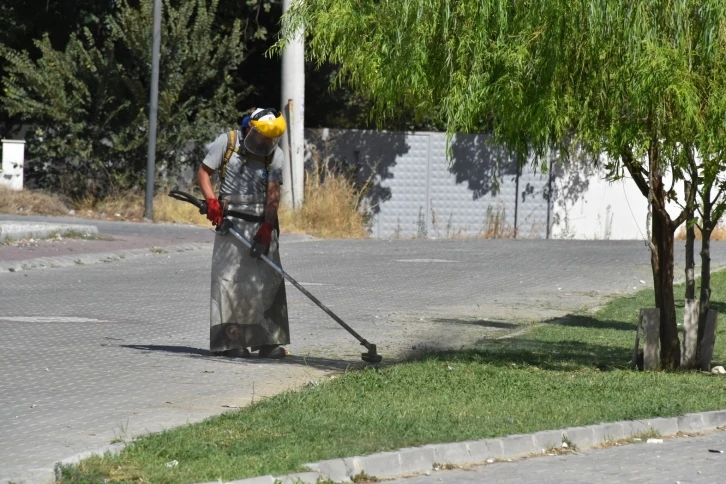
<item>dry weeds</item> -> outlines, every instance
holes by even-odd
[[[143,193],[137,192],[131,192],[110,196],[102,200],[95,200],[90,198],[74,203],[65,203],[61,197],[41,191],[25,189],[17,191],[0,187],[0,213],[30,215],[53,216],[74,216],[82,218],[141,222],[144,215],[145,198]],[[201,215],[194,206],[170,198],[164,193],[155,195],[153,203],[154,221],[202,225],[205,226],[209,224],[205,216]]]
[[[726,227],[722,221],[717,226],[712,232],[710,240],[715,241],[721,241],[726,240]],[[686,240],[686,230],[685,226],[681,226],[677,231],[675,236],[676,240]],[[695,226],[695,236],[697,240],[701,240],[701,232],[699,228]]]
[[[282,230],[289,233],[306,233],[323,238],[363,238],[367,236],[365,214],[357,209],[360,199],[360,190],[342,175],[329,173],[322,177],[309,176],[305,183],[306,192],[303,206],[295,212],[281,207],[279,216]],[[145,200],[143,192],[128,192],[97,200],[89,198],[75,203],[64,203],[59,196],[29,189],[15,191],[0,187],[0,213],[31,215],[60,216],[74,216],[82,218],[139,222],[143,220]],[[154,196],[153,207],[154,221],[210,226],[209,222],[193,205],[170,198],[164,192]]]
[[[102,200],[85,200],[77,204],[77,215],[90,217],[132,221],[140,221],[144,217],[145,197],[143,193],[137,192],[127,192],[122,194],[110,196]],[[192,205],[172,199],[164,193],[158,193],[153,200],[153,218],[155,222],[165,222],[189,224],[207,226],[209,222],[204,215],[199,214],[198,209]]]
[[[367,184],[362,189],[344,175],[326,168],[321,171],[315,171],[308,173],[305,182],[304,200],[301,208],[294,211],[281,207],[279,214],[281,228],[284,232],[297,233],[305,233],[322,238],[367,238],[366,214],[358,209]]]
[[[59,216],[68,215],[70,210],[68,206],[61,201],[59,197],[42,191],[24,190],[12,190],[4,186],[0,186],[0,213],[28,215],[38,215]]]

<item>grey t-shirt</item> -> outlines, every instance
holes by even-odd
[[[267,193],[267,185],[268,181],[282,183],[283,152],[278,145],[276,148],[269,169],[266,170],[265,164],[262,160],[250,157],[245,165],[243,163],[245,152],[244,147],[241,143],[241,133],[238,129],[235,147],[238,152],[233,153],[227,165],[226,174],[220,188],[220,198],[227,199],[231,197],[240,196],[264,200]],[[216,171],[220,169],[227,148],[228,134],[224,133],[217,138],[212,145],[203,162],[207,166]]]

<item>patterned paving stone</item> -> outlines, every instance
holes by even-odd
[[[357,342],[292,286],[288,288],[294,356],[281,362],[216,358],[208,355],[209,282],[210,248],[180,253],[164,252],[110,263],[0,274],[0,477],[27,469],[44,467],[69,455],[107,445],[112,440],[198,420],[325,376],[331,371],[361,364]],[[388,361],[404,355],[414,346],[458,347],[513,330],[501,320],[529,320],[561,315],[574,308],[597,306],[613,294],[632,292],[649,280],[648,252],[641,242],[472,240],[322,241],[290,238],[281,245],[284,268],[362,335],[377,344]],[[726,263],[726,245],[718,243],[712,248],[715,267]]]

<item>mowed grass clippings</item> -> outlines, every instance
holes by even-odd
[[[726,408],[726,378],[694,372],[640,372],[628,370],[639,308],[652,306],[652,291],[643,291],[634,296],[614,300],[594,315],[579,314],[538,325],[522,337],[493,341],[471,350],[426,355],[406,363],[354,372],[298,392],[288,392],[246,408],[202,422],[139,438],[117,457],[87,459],[79,467],[65,468],[63,482],[121,482],[188,483],[237,479],[266,474],[277,475],[301,470],[303,464],[324,459],[369,453],[431,443],[485,438],[620,420],[679,415],[684,413]],[[726,313],[726,273],[715,273],[713,279],[714,308]],[[723,363],[726,353],[726,333],[720,329],[714,361]],[[175,460],[179,465],[166,467]]]

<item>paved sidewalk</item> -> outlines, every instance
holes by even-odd
[[[122,252],[133,250],[173,246],[190,246],[196,244],[213,244],[214,233],[208,228],[187,225],[115,222],[67,217],[25,217],[0,215],[0,224],[12,224],[19,227],[26,226],[30,227],[37,224],[74,225],[97,227],[98,239],[61,238],[63,239],[25,241],[8,245],[0,245],[0,272],[10,267],[19,267],[24,264],[31,265],[41,258],[52,259],[63,257],[71,258],[87,254]]]
[[[281,363],[208,357],[209,277],[211,246],[194,251],[149,253],[144,257],[110,263],[0,274],[0,352],[4,357],[0,372],[0,476],[48,466],[65,457],[108,444],[114,437],[124,437],[198,420],[325,376],[328,372],[361,365],[357,342],[291,286],[288,290],[294,356]],[[457,347],[518,330],[518,326],[503,322],[559,316],[577,307],[601,305],[608,297],[644,287],[649,279],[648,251],[641,242],[493,240],[320,241],[282,238],[282,258],[285,269],[366,338],[377,344],[387,361],[410,354],[412,346]],[[714,268],[726,263],[726,243],[713,244]],[[682,261],[681,246],[675,256]]]
[[[684,437],[667,440],[662,444],[649,444],[643,443],[600,449],[589,450],[561,456],[542,456],[514,462],[502,462],[473,468],[469,470],[433,471],[426,475],[392,481],[391,484],[457,484],[489,482],[502,484],[536,482],[540,484],[579,484],[636,482],[640,484],[689,483],[713,484],[726,482],[726,432],[722,431],[696,437]],[[724,450],[724,453],[713,453],[708,450]]]

